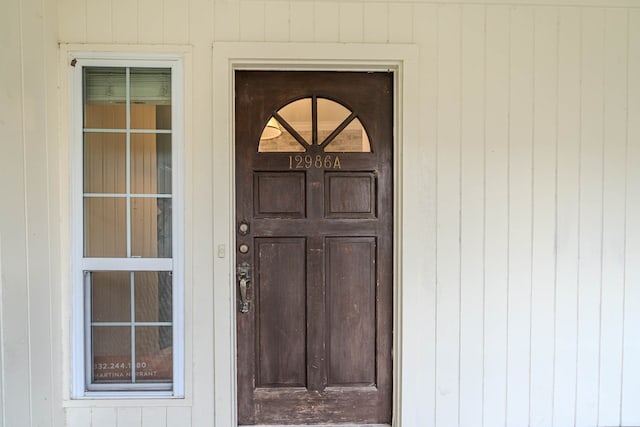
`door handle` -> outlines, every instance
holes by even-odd
[[[237,276],[239,284],[240,298],[240,313],[248,313],[249,311],[250,302],[247,297],[247,288],[251,280],[250,273],[250,266],[246,263],[242,263],[238,268],[237,272]]]

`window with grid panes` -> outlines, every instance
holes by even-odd
[[[182,357],[180,286],[179,203],[176,161],[180,138],[175,125],[180,114],[173,99],[176,93],[176,62],[159,63],[113,64],[109,61],[79,61],[76,81],[81,91],[81,132],[78,132],[82,184],[76,197],[77,215],[82,228],[75,235],[81,279],[83,344],[83,369],[76,374],[83,377],[81,393],[118,392],[130,391],[178,395],[176,380],[181,383],[180,361]]]

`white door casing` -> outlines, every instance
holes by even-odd
[[[430,251],[422,249],[422,236],[411,230],[411,224],[419,224],[418,218],[425,213],[413,208],[420,190],[430,192],[428,186],[435,181],[426,176],[432,172],[421,169],[418,135],[418,53],[416,45],[365,44],[234,43],[225,42],[213,44],[213,199],[215,203],[215,213],[213,221],[214,249],[218,255],[214,262],[213,304],[214,308],[214,414],[216,426],[237,426],[235,318],[235,295],[234,252],[235,242],[234,157],[233,76],[236,69],[291,70],[391,71],[395,73],[394,162],[394,218],[395,252],[394,269],[394,350],[393,355],[394,379],[393,426],[411,426],[420,424],[422,406],[417,401],[421,395],[421,387],[432,374],[426,360],[431,360],[434,343],[425,338],[425,326],[429,324],[428,313],[434,305],[434,296],[427,290],[433,285],[421,283],[424,279],[423,268],[433,263],[424,262]]]

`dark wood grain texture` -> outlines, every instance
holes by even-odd
[[[236,201],[237,223],[247,222],[250,226],[248,234],[237,233],[237,245],[249,245],[249,252],[236,254],[237,263],[250,264],[252,277],[248,292],[251,303],[249,313],[237,313],[238,417],[240,424],[390,423],[392,398],[393,240],[393,73],[236,71]],[[371,144],[371,153],[327,153],[317,142],[317,109],[312,101],[313,142],[304,153],[258,152],[259,139],[264,125],[282,106],[301,98],[326,98],[341,103],[358,118],[365,128]],[[302,160],[296,166],[295,155],[311,156],[312,166]]]

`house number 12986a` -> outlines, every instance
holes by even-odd
[[[307,169],[314,168],[321,169],[319,168],[330,169],[341,169],[341,164],[339,156],[324,155],[289,155],[289,169]]]

